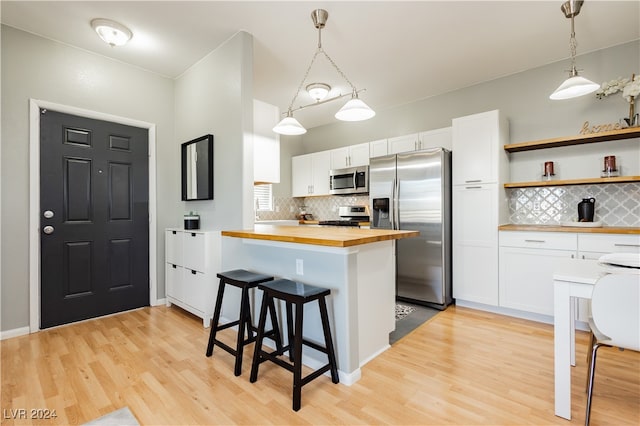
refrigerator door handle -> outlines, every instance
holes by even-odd
[[[395,178],[393,184],[393,214],[392,229],[397,230],[401,229],[400,228],[399,205],[400,192],[399,194],[399,183],[400,185],[399,179]]]

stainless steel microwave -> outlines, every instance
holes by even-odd
[[[336,195],[365,194],[369,192],[369,166],[361,166],[358,167],[330,170],[329,176],[330,182],[330,194]]]

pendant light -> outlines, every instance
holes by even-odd
[[[321,31],[324,27],[328,18],[328,12],[323,9],[316,9],[310,14],[315,27],[318,31],[318,47],[309,65],[287,110],[285,118],[273,128],[274,132],[285,135],[297,135],[304,134],[306,130],[293,116],[293,112],[305,108],[322,104],[351,95],[351,99],[335,114],[336,118],[343,121],[359,121],[368,119],[375,116],[375,112],[358,97],[358,93],[365,89],[358,90],[346,76],[343,72],[322,48],[321,37]],[[348,83],[351,88],[351,93],[345,94],[339,94],[329,98],[325,98],[331,90],[330,86],[324,83],[312,83],[306,86],[306,89],[309,93],[316,101],[314,103],[293,108],[294,103],[303,86],[316,59],[321,53],[334,68],[341,77]]]
[[[570,49],[571,55],[571,68],[569,71],[569,78],[562,83],[550,96],[549,98],[553,100],[560,100],[573,98],[585,95],[593,92],[599,89],[600,85],[578,75],[578,72],[575,64],[576,50],[577,42],[575,36],[574,17],[578,15],[584,1],[582,0],[571,0],[564,3],[561,7],[562,12],[571,20]]]

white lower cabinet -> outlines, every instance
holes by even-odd
[[[459,186],[453,186],[453,255],[452,260],[453,272],[452,277],[453,281],[452,288],[455,299],[488,305],[497,306],[499,298],[498,289],[498,193],[499,189],[496,183],[487,185]]]
[[[595,260],[608,253],[640,253],[640,235],[548,232],[503,231],[499,232],[499,306],[525,312],[553,316],[553,275],[562,261],[568,258]],[[589,315],[589,305],[587,301],[578,300],[578,320],[586,322]]]
[[[576,234],[512,232],[502,231],[500,235],[500,272],[499,276],[500,300],[500,306],[543,315],[553,315],[554,306],[553,275],[561,262],[568,258],[576,258],[577,238]]]
[[[204,327],[209,327],[212,318],[217,290],[217,280],[216,275],[220,270],[220,233],[215,231],[186,230],[169,228],[165,230],[165,250],[166,256],[165,275],[167,307],[174,304],[202,318]]]
[[[577,256],[580,259],[595,260],[606,254],[615,253],[640,253],[640,235],[608,234],[578,234],[578,251]],[[578,299],[578,320],[586,322],[590,315],[590,305],[587,300]]]

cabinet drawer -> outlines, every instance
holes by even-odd
[[[500,246],[509,247],[534,248],[543,249],[566,250],[577,250],[577,235],[568,233],[540,232],[506,231],[499,232],[499,242]]]
[[[215,286],[208,280],[206,275],[202,273],[193,270],[185,269],[183,278],[184,280],[184,302],[206,315],[210,315],[212,313],[215,302],[215,293],[214,295]]]
[[[183,239],[184,234],[182,231],[170,230],[165,230],[165,254],[166,262],[175,264],[182,265]]]
[[[640,235],[601,234],[579,234],[578,237],[579,247],[580,251],[591,252],[618,253],[624,252],[631,253],[640,253]]]
[[[184,296],[183,291],[183,268],[174,264],[170,263],[166,263],[165,274],[166,291],[166,295],[173,298],[182,301]]]
[[[206,266],[206,239],[204,233],[188,232],[187,230],[184,234],[183,248],[184,246],[183,257],[183,264],[185,268],[195,270],[201,272],[206,272],[205,268]]]

